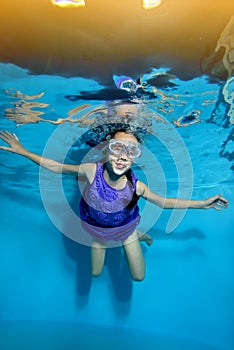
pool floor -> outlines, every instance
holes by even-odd
[[[22,322],[1,322],[0,327],[0,346],[1,350],[42,350],[71,350],[75,349],[82,350],[100,349],[105,350],[114,349],[129,350],[145,350],[149,349],[166,350],[221,350],[221,349],[210,345],[198,343],[190,340],[179,339],[178,338],[130,329],[105,326],[88,325],[76,323],[50,322]]]

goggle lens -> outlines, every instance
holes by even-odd
[[[138,144],[133,144],[135,143],[129,144],[122,143],[121,141],[120,141],[112,139],[109,143],[109,149],[113,154],[118,156],[124,153],[127,154],[130,159],[135,159],[141,156],[141,151]]]

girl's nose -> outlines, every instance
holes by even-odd
[[[124,152],[120,154],[119,157],[120,160],[124,160],[127,161],[128,159],[128,154],[125,152]]]

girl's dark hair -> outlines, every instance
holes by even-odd
[[[108,140],[113,138],[117,132],[123,132],[127,134],[131,135],[135,137],[139,143],[142,143],[142,137],[140,137],[139,132],[138,132],[126,124],[123,126],[118,128],[108,135],[107,135],[106,139],[108,142]]]

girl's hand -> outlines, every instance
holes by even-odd
[[[24,150],[24,149],[18,138],[15,134],[11,134],[10,132],[6,131],[0,131],[0,139],[1,139],[9,145],[9,147],[4,146],[0,146],[0,149],[14,153],[18,153],[19,154],[23,152]]]
[[[221,211],[223,206],[223,208],[227,208],[228,206],[228,201],[224,198],[223,198],[221,194],[214,196],[209,198],[205,200],[204,199],[204,204],[203,208],[206,209],[213,208],[220,211]]]

